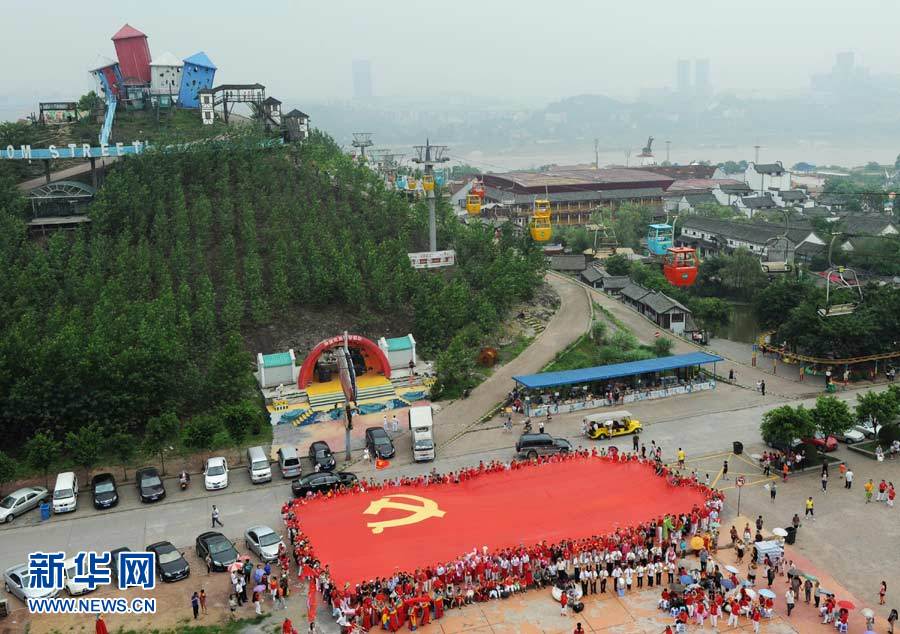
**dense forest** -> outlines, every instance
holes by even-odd
[[[407,252],[427,249],[427,209],[386,190],[374,173],[351,162],[328,137],[317,132],[303,145],[261,149],[253,135],[192,145],[188,150],[152,152],[117,163],[90,208],[91,226],[73,233],[56,233],[44,242],[27,237],[23,206],[9,178],[0,184],[0,347],[0,435],[22,442],[40,430],[57,439],[86,426],[104,433],[125,431],[140,440],[149,419],[166,428],[166,422],[225,411],[232,418],[254,398],[251,357],[240,335],[299,306],[349,307],[378,313],[400,310],[411,312],[416,338],[424,355],[437,355],[441,389],[451,392],[465,387],[472,352],[462,350],[496,329],[501,316],[513,303],[529,297],[542,276],[543,258],[533,244],[506,232],[497,241],[491,229],[460,225],[445,205],[440,206],[439,243],[456,248],[459,266],[449,271],[422,273],[410,268]]]

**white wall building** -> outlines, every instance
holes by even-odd
[[[783,167],[780,161],[775,163],[765,164],[756,164],[752,162],[749,164],[744,174],[744,181],[754,192],[763,193],[773,190],[791,190],[791,173]]]
[[[150,90],[152,95],[172,95],[175,99],[179,93],[182,79],[183,66],[183,62],[171,53],[166,52],[150,61],[151,81]]]

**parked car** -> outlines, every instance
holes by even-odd
[[[91,481],[91,487],[93,503],[96,509],[109,508],[115,506],[119,501],[115,479],[113,475],[109,473],[101,473],[93,477]]]
[[[16,597],[24,602],[29,598],[47,598],[56,596],[59,590],[41,588],[41,589],[31,588],[29,582],[28,563],[11,567],[4,572],[4,587],[6,592]]]
[[[819,451],[829,452],[837,450],[837,439],[833,436],[830,435],[826,437],[819,432],[815,432],[814,437],[802,439],[804,443],[814,445]]]
[[[273,530],[267,526],[260,525],[249,528],[245,533],[245,542],[247,549],[256,554],[263,562],[273,562],[277,560],[279,550],[283,543],[282,537]]]
[[[190,571],[190,567],[183,554],[179,551],[168,541],[162,541],[150,545],[146,547],[146,551],[155,553],[157,572],[160,579],[165,582],[172,582],[189,577]]]
[[[861,442],[865,439],[865,435],[860,431],[854,428],[846,429],[842,434],[839,435],[839,439],[848,444],[856,443]]]
[[[145,467],[137,471],[135,479],[141,502],[153,502],[158,501],[164,498],[166,494],[165,488],[158,471],[155,467]]]
[[[124,552],[131,552],[131,549],[127,547],[120,547],[109,552],[111,559],[110,564],[110,568],[112,572],[112,578],[115,583],[119,582],[118,581],[119,570],[118,567],[118,557],[119,553]]]
[[[548,455],[562,453],[566,453],[572,449],[571,445],[567,439],[553,437],[545,433],[527,433],[521,435],[516,444],[516,452],[518,457],[532,459],[541,455]]]
[[[309,448],[309,458],[315,471],[332,471],[336,465],[336,461],[330,448],[326,442],[322,441],[314,441]]]
[[[299,454],[295,447],[286,446],[278,449],[277,453],[280,470],[284,478],[295,477],[302,475],[302,467]]]
[[[252,484],[272,481],[272,476],[271,465],[262,447],[256,446],[247,449],[247,458],[248,470]]]
[[[393,457],[395,453],[395,449],[391,439],[382,427],[370,427],[365,430],[365,443],[371,455],[377,458],[388,459]]]
[[[209,531],[197,536],[195,548],[197,556],[205,561],[208,572],[216,571],[221,572],[226,571],[228,566],[238,560],[238,554],[232,542],[222,534],[214,531]]]
[[[881,425],[877,425],[870,419],[865,419],[857,423],[854,428],[864,434],[866,438],[874,439],[882,427]]]
[[[778,440],[766,440],[766,443],[769,447],[777,450],[784,454],[791,453],[797,453],[803,448],[804,442],[796,437],[789,444]]]
[[[206,490],[212,490],[223,489],[228,486],[228,466],[225,457],[210,457],[206,462],[204,469],[204,483]]]
[[[294,496],[299,497],[305,496],[308,493],[325,492],[336,488],[341,485],[350,486],[357,482],[357,476],[349,472],[340,472],[334,473],[325,472],[309,474],[293,481],[291,486]]]
[[[65,560],[64,565],[64,583],[67,593],[71,596],[78,596],[93,591],[88,584],[76,581],[77,567],[75,557]]]
[[[53,493],[53,513],[59,513],[72,512],[76,510],[77,506],[77,500],[79,489],[79,484],[77,476],[74,472],[65,472],[58,474]]]
[[[39,504],[48,500],[50,496],[49,491],[43,487],[34,486],[21,488],[9,494],[0,501],[0,522],[7,523],[31,509],[36,508]]]

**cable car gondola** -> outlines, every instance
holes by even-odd
[[[648,226],[647,243],[648,250],[651,255],[660,256],[664,256],[668,250],[673,246],[673,239],[674,229],[672,225],[666,224],[652,224]]]
[[[534,201],[534,211],[530,223],[530,234],[533,240],[537,242],[546,242],[550,240],[552,236],[552,227],[551,218],[552,212],[549,200],[539,199]]]
[[[793,268],[794,253],[795,249],[793,243],[787,236],[789,229],[789,218],[787,212],[782,209],[785,223],[783,233],[767,240],[764,250],[760,257],[760,263],[762,271],[768,275],[791,272]]]
[[[422,179],[422,184],[424,191],[433,191],[435,187],[435,181],[434,176],[429,174],[425,174]]]
[[[482,199],[478,195],[474,194],[468,194],[466,197],[466,210],[469,215],[477,215],[480,213],[482,205]]]
[[[693,285],[696,279],[699,267],[699,261],[697,256],[696,249],[688,247],[670,247],[665,254],[663,264],[663,271],[664,275],[670,284],[679,287],[685,287]]]
[[[825,305],[817,309],[818,315],[823,318],[848,315],[854,313],[857,307],[864,299],[862,290],[858,276],[855,270],[842,266],[835,266],[832,259],[833,249],[834,244],[840,234],[834,234],[829,244],[828,253],[828,259],[829,269],[825,272],[826,282],[826,298]],[[836,304],[831,303],[832,296],[831,287],[846,289],[858,297],[858,301],[853,301]]]

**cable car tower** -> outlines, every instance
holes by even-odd
[[[366,148],[371,147],[374,143],[371,139],[372,133],[364,132],[360,132],[356,133],[352,133],[353,140],[351,144],[354,148],[360,149],[360,162],[365,163],[366,161],[366,157],[365,152]]]
[[[448,146],[440,145],[431,145],[427,138],[425,145],[413,146],[418,155],[410,160],[416,163],[422,165],[424,169],[423,184],[425,191],[429,214],[429,249],[432,253],[437,251],[436,222],[434,179],[433,169],[435,164],[447,162],[450,158],[443,156]]]

